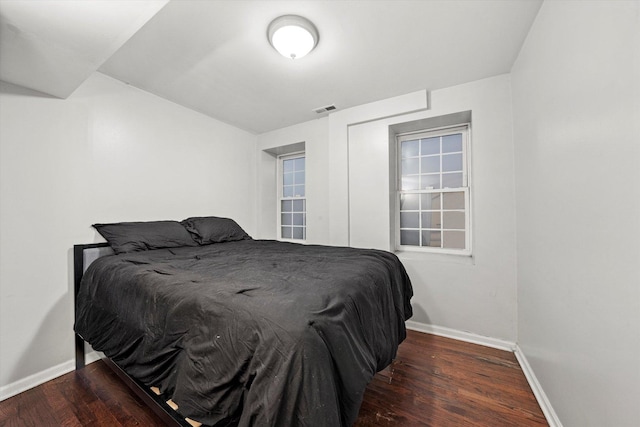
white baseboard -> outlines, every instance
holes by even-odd
[[[471,343],[513,352],[520,365],[527,380],[550,427],[563,427],[549,400],[543,390],[525,356],[521,349],[516,343],[499,339],[479,335],[472,333],[439,326],[412,321],[406,321],[406,325],[407,329],[423,332]]]
[[[70,360],[29,376],[4,386],[0,387],[0,401],[4,400],[30,389],[70,372],[75,369],[75,360]],[[86,364],[92,363],[103,357],[102,354],[92,351],[85,355]]]
[[[550,427],[562,427],[562,423],[553,408],[547,396],[537,378],[521,348],[517,344],[514,353],[535,396]]]
[[[71,360],[55,366],[29,376],[4,386],[0,387],[0,401],[4,400],[48,381],[73,370],[75,361]]]
[[[454,339],[475,344],[507,351],[515,351],[516,343],[500,339],[480,335],[472,333],[434,325],[426,324],[409,320],[405,322],[407,328],[413,330]]]

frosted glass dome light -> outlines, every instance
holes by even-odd
[[[288,58],[295,59],[302,58],[315,48],[318,42],[318,33],[314,25],[308,20],[300,16],[292,15],[286,15],[275,19],[268,27],[268,38],[270,43],[279,53]]]

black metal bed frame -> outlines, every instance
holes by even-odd
[[[145,404],[152,409],[155,414],[168,426],[193,427],[185,418],[180,416],[175,410],[168,405],[161,395],[156,395],[146,386],[139,381],[131,377],[120,367],[114,362],[108,358],[102,359]],[[84,259],[84,251],[88,249],[104,248],[109,246],[108,243],[94,243],[92,244],[84,244],[74,245],[74,320],[76,315],[75,310],[75,306],[83,274],[85,270]],[[85,365],[85,342],[83,338],[74,331],[75,339],[75,362],[76,370],[82,369]]]

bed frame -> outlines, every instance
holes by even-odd
[[[106,357],[103,360],[142,401],[153,410],[156,415],[160,417],[167,426],[194,427],[185,418],[180,416],[165,400],[162,396],[154,393],[151,389],[129,375],[113,361]],[[107,243],[95,243],[91,244],[84,244],[74,245],[74,320],[75,318],[75,306],[83,274],[91,263],[100,257],[113,254],[113,251]],[[82,369],[85,365],[85,342],[83,338],[74,331],[75,339],[75,354],[76,370]]]

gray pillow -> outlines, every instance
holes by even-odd
[[[247,240],[252,238],[233,220],[228,218],[212,217],[191,217],[180,222],[192,235],[194,240],[203,245],[232,241]]]
[[[177,221],[153,221],[151,222],[126,222],[106,224],[94,224],[93,226],[108,242],[116,254],[156,249],[189,246],[197,246],[197,244],[193,239],[188,231]]]

